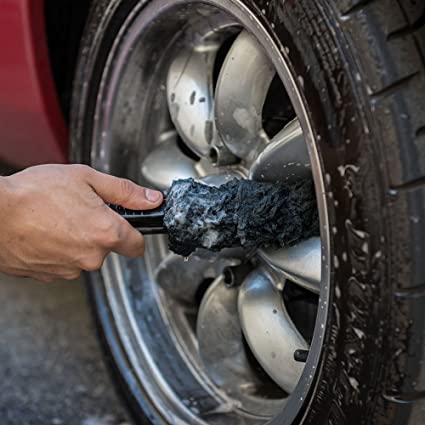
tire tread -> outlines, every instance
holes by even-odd
[[[400,90],[403,90],[416,78],[420,73],[417,71],[411,74],[404,77],[398,80],[393,82],[390,84],[379,90],[374,92],[371,96],[375,98],[386,96],[389,96],[394,94]]]
[[[391,278],[393,286],[393,303],[390,321],[391,334],[387,335],[389,355],[389,361],[381,398],[377,406],[376,415],[370,419],[370,423],[398,425],[422,425],[425,412],[425,368],[423,361],[425,350],[425,321],[423,317],[423,300],[425,296],[424,268],[425,246],[423,239],[425,208],[425,116],[423,112],[425,93],[425,2],[412,0],[391,0],[361,1],[334,0],[340,24],[355,55],[359,71],[370,100],[369,116],[373,122],[372,126],[387,142],[382,144],[382,158],[386,159],[381,165],[385,171],[388,187],[396,191],[396,198],[388,197],[389,210],[400,223],[396,225],[398,232],[408,233],[411,241],[394,249],[393,260],[405,258],[400,264],[401,270],[394,269]],[[396,253],[397,249],[405,252],[400,255]],[[394,233],[394,241],[399,240]]]
[[[396,291],[394,295],[398,298],[420,298],[425,297],[425,284],[407,288],[401,288],[397,290]]]
[[[349,7],[342,12],[343,16],[347,17],[348,16],[356,13],[362,10],[366,7],[374,2],[376,0],[361,0],[357,1],[351,2],[352,4],[348,6]]]
[[[339,23],[351,41],[351,49],[364,52],[364,57],[358,57],[360,73],[371,98],[376,104],[376,108],[372,110],[372,117],[380,127],[387,130],[386,138],[395,140],[401,137],[408,148],[403,156],[395,150],[388,153],[402,157],[402,167],[397,170],[389,170],[390,186],[401,186],[425,176],[425,138],[423,138],[425,125],[425,116],[422,112],[425,95],[425,2],[409,0],[362,0],[358,1],[334,0],[335,7],[339,18]],[[394,121],[397,122],[398,134],[394,129]]]

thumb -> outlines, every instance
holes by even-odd
[[[88,174],[88,182],[96,193],[106,202],[122,206],[129,209],[139,210],[152,209],[160,205],[163,200],[163,196],[161,192],[154,190],[142,187],[127,179],[116,177],[93,170]]]

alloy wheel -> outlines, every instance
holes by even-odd
[[[264,249],[248,252],[241,249],[227,249],[217,254],[200,250],[186,260],[168,251],[166,236],[147,236],[147,251],[144,260],[133,260],[113,255],[106,259],[102,272],[111,308],[127,354],[155,409],[166,423],[259,424],[284,416],[291,418],[298,414],[313,384],[325,328],[328,299],[327,251],[328,247],[327,215],[324,207],[322,178],[308,119],[299,91],[303,81],[292,78],[285,60],[285,52],[279,50],[262,24],[237,1],[173,2],[159,0],[149,4],[136,16],[131,16],[117,39],[104,72],[98,98],[91,156],[93,165],[103,171],[129,177],[141,183],[163,190],[169,187],[174,179],[192,177],[206,184],[219,185],[233,178],[248,178],[261,181],[285,182],[313,176],[317,190],[322,235],[279,250]]]

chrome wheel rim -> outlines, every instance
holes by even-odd
[[[98,95],[91,156],[93,166],[103,171],[125,176],[164,190],[176,178],[194,177],[208,184],[220,184],[237,175],[258,180],[287,181],[313,174],[318,196],[318,207],[322,228],[320,237],[277,252],[265,249],[255,253],[227,250],[217,256],[200,251],[186,262],[167,251],[165,237],[148,237],[146,259],[136,261],[110,255],[102,269],[107,295],[120,336],[139,382],[145,387],[151,410],[166,423],[266,423],[278,417],[291,421],[301,408],[314,380],[325,330],[328,300],[328,232],[322,176],[314,140],[300,90],[303,81],[293,79],[286,62],[285,55],[255,16],[238,1],[226,0],[194,2],[157,0],[134,11],[124,24],[107,61]],[[316,326],[308,343],[288,313],[282,292],[289,281],[313,294],[318,294]],[[282,82],[293,113],[278,132],[264,130],[263,112],[272,81]],[[294,362],[295,349],[311,349],[306,363]],[[225,269],[242,275],[234,286],[227,283]],[[170,382],[170,373],[181,373],[179,379],[189,384]],[[164,44],[161,53],[156,39],[160,33]],[[242,78],[240,72],[249,61],[250,65]],[[249,258],[249,270],[239,271]],[[217,60],[228,42],[223,61]],[[166,366],[173,361],[181,371]],[[218,75],[214,77],[216,63],[220,63]],[[262,317],[263,326],[255,317]]]

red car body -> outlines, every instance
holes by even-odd
[[[1,0],[0,6],[0,160],[16,166],[23,167],[43,163],[63,163],[67,161],[68,141],[68,132],[59,106],[49,61],[44,18],[44,0]]]

